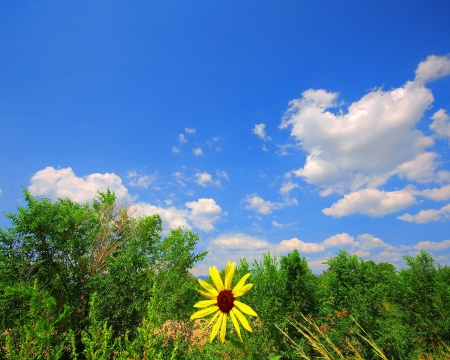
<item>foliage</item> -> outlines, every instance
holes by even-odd
[[[55,313],[67,314],[58,324],[58,333],[73,331],[76,347],[75,352],[81,355],[84,351],[83,336],[91,323],[90,308],[92,294],[97,294],[96,307],[96,318],[101,322],[107,322],[111,328],[113,338],[122,337],[127,333],[131,342],[138,334],[137,330],[147,312],[147,307],[155,282],[160,282],[163,291],[172,294],[172,299],[161,303],[161,316],[168,320],[178,316],[195,302],[189,296],[195,292],[195,284],[188,271],[198,261],[204,258],[206,251],[194,255],[193,250],[198,238],[195,233],[174,228],[165,239],[160,236],[162,229],[160,216],[156,215],[133,218],[126,208],[116,208],[114,194],[108,190],[96,197],[91,204],[78,204],[68,199],[60,199],[53,203],[45,198],[39,199],[24,190],[25,207],[18,207],[17,212],[5,214],[13,226],[0,230],[0,314],[2,329],[18,329],[23,323],[23,318],[29,310],[27,297],[22,293],[6,294],[6,287],[28,287],[36,283],[41,291],[46,291],[55,301]]]
[[[231,324],[227,323],[227,340],[223,346],[218,342],[204,343],[209,331],[194,340],[191,334],[202,325],[189,321],[194,303],[200,300],[197,281],[188,271],[206,256],[206,252],[194,253],[198,235],[180,228],[171,230],[163,238],[161,218],[157,215],[134,218],[126,208],[116,208],[115,195],[108,191],[101,193],[90,203],[78,204],[64,198],[54,202],[44,198],[36,198],[24,191],[26,206],[6,215],[11,222],[11,227],[0,230],[0,359],[70,359],[240,359],[245,353],[231,344],[238,339]],[[320,356],[331,359],[349,358],[442,359],[450,357],[450,267],[437,265],[431,255],[423,251],[416,256],[405,256],[406,268],[398,270],[391,264],[367,261],[343,251],[327,261],[329,268],[319,276],[313,275],[306,260],[296,249],[279,260],[269,253],[251,266],[244,257],[237,266],[232,286],[246,273],[251,272],[252,290],[245,295],[245,302],[260,315],[250,323],[253,329],[248,341],[254,359],[270,359],[280,355],[282,359],[313,358]]]

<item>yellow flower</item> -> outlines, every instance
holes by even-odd
[[[238,320],[247,331],[253,332],[247,320],[242,313],[243,312],[249,315],[258,316],[254,310],[249,306],[241,302],[236,300],[236,298],[243,295],[249,291],[253,284],[244,284],[250,275],[250,273],[245,274],[240,280],[234,288],[230,290],[234,274],[235,262],[231,263],[228,261],[225,272],[225,283],[223,283],[218,270],[215,266],[209,268],[210,275],[215,285],[215,288],[199,278],[200,285],[207,291],[201,290],[196,290],[201,294],[211,300],[205,300],[197,302],[194,307],[203,309],[194,313],[190,318],[192,320],[204,317],[213,313],[215,313],[203,330],[205,330],[217,319],[210,335],[210,342],[212,342],[220,328],[220,342],[223,344],[225,340],[227,318],[229,314],[238,335],[242,342]]]

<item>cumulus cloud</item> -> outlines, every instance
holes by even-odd
[[[186,126],[185,131],[185,132],[190,134],[194,134],[196,130],[194,129],[196,128],[187,128]]]
[[[442,109],[440,109],[432,115],[431,119],[433,120],[432,124],[430,125],[430,129],[434,131],[438,138],[446,138],[450,140],[450,117],[446,112],[446,110]]]
[[[439,188],[427,189],[416,191],[414,193],[421,196],[437,201],[447,200],[450,199],[450,185],[446,185]]]
[[[0,195],[2,195],[2,189],[0,189]]]
[[[266,125],[264,124],[255,124],[254,128],[253,129],[253,133],[255,134],[261,139],[265,141],[270,141],[272,137],[268,136],[267,135],[265,129]]]
[[[411,247],[413,248],[420,251],[420,250],[429,251],[444,250],[442,249],[450,248],[450,240],[445,240],[441,242],[422,241]]]
[[[140,202],[130,206],[129,211],[130,214],[136,217],[147,216],[158,214],[160,215],[163,224],[163,228],[165,229],[182,227],[186,230],[192,230],[192,228],[188,221],[189,211],[186,209],[182,209],[172,206],[165,208],[148,203],[144,202]]]
[[[439,242],[421,241],[416,244],[406,246],[402,245],[398,247],[389,244],[371,234],[360,234],[355,238],[346,233],[336,234],[320,242],[307,242],[296,237],[276,243],[272,243],[261,237],[240,233],[225,233],[213,238],[205,247],[209,254],[201,263],[197,265],[193,272],[195,276],[208,274],[208,267],[222,263],[225,267],[226,261],[234,261],[238,263],[240,258],[245,258],[251,267],[255,260],[259,262],[263,260],[262,254],[270,252],[272,256],[276,255],[278,259],[296,249],[307,259],[309,267],[317,274],[326,269],[327,266],[323,264],[327,258],[336,256],[338,250],[345,250],[352,254],[355,254],[367,260],[370,259],[376,262],[388,262],[394,264],[397,268],[405,265],[403,255],[416,255],[422,249],[429,252],[440,251],[442,261],[450,261],[450,256],[443,254],[441,250],[450,248],[450,239]]]
[[[195,201],[185,203],[186,208],[179,208],[175,206],[170,206],[165,208],[147,203],[141,202],[131,206],[129,210],[132,215],[136,217],[159,214],[162,220],[164,229],[183,227],[186,230],[191,230],[194,228],[207,232],[214,230],[213,223],[220,219],[222,212],[221,207],[211,198],[202,198]],[[172,201],[165,202],[171,204]]]
[[[182,151],[180,149],[174,146],[172,148],[172,152],[175,153],[179,153]]]
[[[195,148],[193,148],[193,153],[197,156],[203,155],[203,150],[199,147]]]
[[[401,87],[386,91],[374,89],[350,105],[346,114],[342,110],[334,114],[330,109],[340,106],[337,93],[312,89],[304,91],[301,98],[290,101],[288,109],[283,117],[280,128],[289,128],[292,136],[307,155],[304,166],[293,172],[308,183],[323,189],[322,195],[328,195],[334,192],[341,193],[357,191],[362,188],[377,188],[387,182],[390,177],[397,175],[405,177],[409,180],[421,182],[430,181],[437,177],[435,173],[436,163],[436,154],[426,150],[435,144],[433,138],[425,135],[419,130],[415,129],[415,125],[423,118],[424,113],[430,106],[434,99],[430,90],[424,86],[425,82],[449,74],[448,67],[450,58],[430,56],[426,61],[420,63],[416,71],[416,80],[407,82]],[[442,123],[443,111],[436,116]],[[442,129],[442,125],[435,125],[436,129]]]
[[[195,174],[195,182],[200,185],[200,186],[205,187],[209,185],[213,185],[220,186],[220,180],[213,181],[215,180],[212,179],[212,175],[206,172],[201,173],[199,172]]]
[[[397,219],[409,222],[422,223],[426,223],[434,221],[445,220],[450,219],[450,204],[448,204],[439,209],[433,209],[423,210],[419,211],[416,215],[411,215],[408,213],[397,217]]]
[[[131,203],[133,199],[126,188],[123,184],[121,178],[117,175],[113,173],[108,173],[102,174],[96,173],[82,177],[76,176],[70,167],[62,169],[55,169],[52,167],[48,167],[35,173],[30,180],[31,185],[27,188],[33,196],[42,196],[47,197],[54,201],[58,198],[68,198],[75,202],[82,203],[90,201],[97,195],[97,191],[104,191],[108,188],[116,194],[118,203],[126,204]]]
[[[325,250],[325,246],[323,244],[311,243],[307,243],[302,241],[297,238],[293,238],[289,240],[285,240],[281,241],[277,248],[281,252],[285,253],[286,252],[291,252],[295,249],[296,249],[302,253],[310,253],[321,252]]]
[[[289,181],[283,183],[279,191],[282,195],[286,195],[287,194],[292,190],[299,187],[299,185],[289,180]]]
[[[206,232],[214,231],[213,223],[217,221],[220,217],[222,210],[220,206],[216,204],[215,200],[211,198],[202,198],[195,201],[186,203],[185,206],[191,210],[189,215],[189,219],[193,222],[194,226]]]
[[[323,246],[330,247],[339,247],[345,245],[350,245],[354,244],[354,238],[349,235],[346,233],[342,233],[333,236],[323,241]]]
[[[450,74],[450,58],[447,56],[443,56],[429,55],[426,60],[419,63],[418,67],[415,72],[416,76],[415,81],[422,83],[432,81]]]
[[[284,202],[275,202],[267,201],[263,199],[256,194],[251,194],[246,197],[243,201],[249,204],[245,206],[246,209],[250,209],[255,211],[261,214],[270,214],[274,210],[279,209],[286,206],[299,204],[295,198],[290,199],[286,198]]]
[[[397,167],[397,171],[396,172],[400,177],[404,177],[411,181],[415,181],[419,183],[423,183],[432,181],[436,180],[436,176],[435,171],[437,164],[435,160],[439,156],[434,152],[424,152],[424,153],[417,155],[415,159],[405,162]]]
[[[416,200],[408,191],[404,190],[387,192],[376,189],[371,188],[358,191],[348,194],[328,208],[323,209],[322,212],[327,215],[335,217],[340,217],[358,213],[368,215],[372,217],[379,217],[391,213],[396,212],[414,204]]]

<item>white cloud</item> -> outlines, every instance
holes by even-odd
[[[189,213],[189,218],[197,228],[206,232],[214,230],[214,226],[212,224],[217,221],[220,217],[222,210],[220,206],[216,204],[215,200],[210,198],[202,198],[195,201],[186,203],[185,206],[192,210],[190,214]]]
[[[180,149],[174,146],[173,145],[172,152],[176,153],[180,153],[182,151]]]
[[[358,235],[357,239],[358,240],[354,242],[353,246],[360,249],[365,250],[372,250],[378,248],[383,248],[389,250],[395,249],[396,248],[382,241],[381,239],[374,236],[366,233],[367,234]]]
[[[434,131],[439,138],[448,138],[450,141],[450,117],[446,112],[446,110],[442,109],[441,109],[436,112],[435,112],[431,118],[433,121],[431,125],[430,123],[430,129]]]
[[[439,156],[434,152],[425,152],[416,156],[416,158],[410,161],[405,162],[397,167],[397,174],[401,177],[405,177],[411,181],[415,181],[421,183],[432,181],[436,179],[435,171],[437,164],[434,160]]]
[[[187,141],[187,140],[184,135],[185,134],[180,134],[179,133],[178,138],[181,143],[186,143]]]
[[[446,185],[439,188],[428,189],[417,191],[416,190],[415,194],[431,199],[437,201],[447,200],[450,199],[450,185]]]
[[[195,175],[196,179],[195,182],[200,185],[200,186],[205,187],[209,185],[214,185],[219,186],[221,185],[219,180],[213,181],[212,176],[212,175],[206,172],[202,172],[204,173],[196,173]]]
[[[298,188],[299,186],[298,184],[294,183],[289,180],[289,181],[286,182],[282,184],[281,188],[280,188],[279,192],[284,195],[288,194],[289,192],[295,188]]]
[[[424,135],[422,131],[415,129],[415,125],[421,120],[434,99],[430,90],[424,86],[424,81],[448,74],[449,57],[429,57],[426,62],[420,64],[416,72],[417,76],[416,80],[407,82],[402,87],[390,90],[374,89],[350,105],[346,114],[341,111],[336,114],[328,110],[337,106],[338,94],[324,90],[307,90],[302,93],[302,97],[291,101],[279,128],[290,128],[291,136],[295,138],[307,156],[304,166],[293,172],[308,183],[323,189],[323,194],[352,192],[364,188],[376,188],[386,183],[389,178],[396,175],[405,177],[409,180],[420,182],[430,181],[438,178],[435,173],[437,154],[425,150],[435,144],[432,137]]]
[[[440,250],[448,248],[450,248],[450,240],[445,240],[441,242],[438,242],[422,241],[413,246],[416,250],[433,251]]]
[[[274,220],[270,223],[274,226],[280,228],[296,225],[296,222],[287,223],[283,224],[277,222],[277,221]]]
[[[216,175],[218,175],[220,177],[224,178],[229,181],[229,177],[227,173],[223,170],[222,171],[218,170],[216,170]]]
[[[346,233],[342,233],[333,236],[323,241],[323,246],[330,247],[340,247],[346,245],[350,245],[354,244],[354,238],[352,237]]]
[[[135,187],[148,188],[151,183],[156,180],[156,175],[152,175],[138,174],[137,172],[133,171],[129,171],[127,175],[127,178],[134,178],[129,183],[130,186]]]
[[[181,226],[186,230],[191,230],[194,228],[207,232],[214,230],[213,223],[217,221],[222,214],[222,210],[220,206],[216,204],[215,200],[211,198],[202,198],[195,201],[184,203],[187,209],[179,208],[172,206],[165,208],[147,203],[143,202],[130,206],[129,211],[131,215],[137,217],[159,214],[163,223],[163,227],[166,231],[170,228],[177,228]],[[173,204],[172,198],[165,201],[169,205]]]
[[[246,209],[250,209],[255,211],[261,214],[269,214],[274,210],[279,209],[286,206],[299,204],[295,198],[290,199],[286,198],[284,202],[275,202],[267,201],[263,199],[256,194],[251,194],[246,197],[243,201],[249,203],[245,207]]]
[[[415,199],[409,192],[404,190],[387,192],[378,190],[378,189],[369,188],[348,194],[328,208],[321,210],[324,214],[335,217],[340,217],[358,213],[368,215],[374,217],[378,217],[401,210],[415,203]]]
[[[294,249],[298,249],[299,252],[304,253],[310,253],[321,252],[325,250],[325,246],[321,244],[313,243],[307,243],[300,240],[296,238],[293,238],[289,240],[284,240],[280,242],[279,246],[277,248],[280,253],[292,252]]]
[[[119,204],[126,204],[131,203],[133,199],[124,185],[120,177],[113,173],[107,173],[103,174],[95,173],[87,176],[81,177],[76,176],[70,167],[58,170],[52,167],[48,167],[35,173],[30,180],[31,185],[27,188],[33,196],[44,196],[49,198],[54,201],[58,198],[68,198],[75,202],[82,203],[90,201],[97,195],[97,191],[104,191],[108,188],[115,193]]]
[[[272,212],[273,210],[278,208],[277,204],[269,201],[266,201],[257,195],[255,194],[251,194],[253,195],[249,195],[243,200],[249,204],[244,208],[254,210],[259,213],[264,214],[268,214]]]
[[[203,155],[203,150],[199,147],[197,148],[193,148],[193,153],[197,156]]]
[[[439,209],[433,209],[423,210],[419,211],[416,215],[411,215],[407,213],[403,215],[397,217],[397,219],[409,222],[422,223],[426,223],[434,221],[445,220],[450,219],[450,204],[448,204]]]
[[[2,195],[2,189],[0,189],[0,195]]]
[[[435,80],[446,75],[450,74],[450,58],[447,56],[443,56],[429,55],[426,60],[419,63],[418,67],[415,72],[416,76],[415,82],[424,83]]]
[[[182,172],[176,172],[172,174],[176,179],[176,180],[181,186],[185,187],[186,185],[187,184],[185,182],[189,181]]]
[[[264,124],[255,124],[255,125],[252,131],[255,134],[261,139],[265,141],[270,141],[271,139],[271,137],[266,135],[266,133],[265,129],[266,125]]]
[[[162,220],[163,227],[166,231],[170,228],[177,228],[181,226],[186,230],[193,230],[188,221],[189,211],[185,209],[180,209],[174,206],[169,207],[165,208],[157,206],[144,202],[140,202],[129,207],[129,213],[133,216],[137,217],[144,216],[149,216],[155,214],[159,214]]]
[[[194,129],[196,128],[187,128],[186,126],[185,131],[185,132],[190,134],[194,134],[196,130]]]
[[[280,257],[292,252],[295,248],[307,259],[309,267],[317,274],[327,268],[323,263],[328,258],[336,256],[338,250],[346,250],[351,254],[355,254],[367,260],[370,259],[376,262],[388,262],[394,264],[397,268],[405,266],[403,255],[417,255],[421,249],[431,252],[439,251],[443,261],[449,261],[450,257],[442,255],[442,250],[450,248],[450,240],[445,240],[441,242],[420,241],[416,244],[408,246],[402,245],[398,247],[393,246],[370,234],[359,234],[356,239],[346,233],[336,234],[318,243],[306,242],[295,237],[278,243],[272,243],[261,237],[248,235],[243,233],[226,233],[213,238],[204,248],[209,251],[207,257],[192,270],[195,276],[202,274],[207,276],[209,267],[215,265],[220,269],[225,267],[227,261],[235,261],[239,263],[239,258],[246,258],[251,268],[254,260],[262,261],[262,254],[269,252],[280,260]]]
[[[269,150],[266,146],[265,144],[262,145],[262,149],[264,152],[268,152]]]
[[[285,226],[284,224],[281,224],[274,220],[273,219],[272,224],[273,226],[281,228]]]

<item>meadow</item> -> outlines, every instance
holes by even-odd
[[[221,344],[216,336],[211,344],[208,337],[211,328],[205,331],[199,330],[209,318],[191,321],[195,303],[205,299],[197,291],[199,283],[188,271],[207,256],[207,252],[193,253],[198,234],[178,228],[163,236],[161,220],[158,215],[135,218],[124,208],[117,208],[115,195],[109,191],[101,193],[89,204],[78,204],[67,199],[61,199],[54,203],[44,198],[35,198],[24,190],[25,207],[18,207],[16,212],[5,214],[12,226],[0,230],[0,359],[246,359],[450,359],[450,267],[438,265],[431,255],[423,251],[415,256],[405,256],[406,267],[398,270],[390,263],[376,263],[342,251],[327,261],[328,269],[320,275],[313,274],[305,258],[296,250],[279,258],[269,253],[263,254],[262,259],[251,264],[243,257],[236,266],[232,287],[247,273],[251,274],[247,282],[254,284],[241,300],[257,312],[257,317],[247,316],[253,331],[248,334],[248,347],[244,348],[231,322],[227,323],[225,344]],[[216,265],[224,278],[226,263]],[[204,280],[213,286],[211,277]]]

